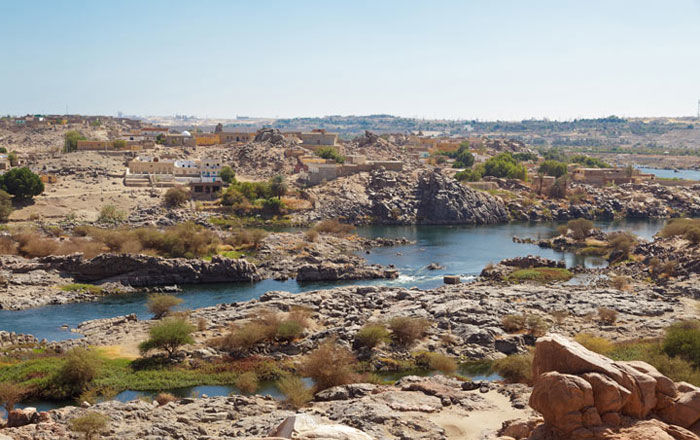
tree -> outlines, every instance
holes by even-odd
[[[122,150],[126,148],[127,144],[126,140],[121,139],[117,139],[113,141],[113,147],[117,150]]]
[[[149,332],[149,339],[143,342],[139,345],[139,349],[143,355],[153,349],[164,350],[171,359],[180,346],[194,343],[191,333],[196,329],[185,319],[177,317],[170,317],[152,326]]]
[[[0,147],[0,154],[7,154],[7,149],[4,147]]]
[[[13,210],[12,206],[11,195],[4,191],[0,189],[0,221],[6,221]]]
[[[514,179],[527,180],[527,170],[524,165],[519,163],[510,153],[506,152],[489,158],[484,164],[484,175],[505,178],[510,178]]]
[[[39,176],[26,167],[14,168],[2,175],[1,182],[1,189],[12,195],[16,200],[30,200],[35,196],[41,194],[44,190],[44,185]]]
[[[453,166],[456,168],[469,168],[473,165],[474,161],[474,157],[472,153],[466,149],[462,150],[462,147],[460,147],[460,152],[459,150],[455,158],[455,162]]]
[[[287,193],[288,188],[286,184],[282,175],[275,175],[270,181],[270,189],[273,196],[277,197],[278,200]]]
[[[237,207],[242,205],[248,203],[248,199],[235,187],[231,186],[223,193],[221,204],[227,206],[235,206]]]
[[[225,166],[220,170],[219,175],[223,182],[227,183],[231,183],[235,181],[235,173],[233,169],[229,166]]]
[[[64,148],[64,152],[69,153],[77,150],[77,142],[80,140],[86,140],[86,137],[79,132],[75,130],[70,131],[66,132],[65,137]]]
[[[156,136],[156,140],[155,141],[156,143],[161,145],[165,143],[165,135],[162,133],[161,133]]]
[[[281,199],[270,198],[264,200],[263,205],[263,210],[267,213],[272,215],[276,215],[280,214],[285,207],[284,203]]]
[[[154,319],[159,319],[170,313],[172,308],[182,303],[182,299],[172,295],[162,294],[151,294],[148,299],[147,306],[149,311],[154,314]]]
[[[174,187],[167,190],[163,197],[163,204],[167,207],[172,208],[176,208],[185,205],[190,198],[190,195],[189,191],[182,187]]]
[[[545,160],[540,166],[538,170],[539,173],[555,177],[560,177],[566,174],[568,170],[567,164],[563,162],[552,160]]]

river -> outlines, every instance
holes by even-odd
[[[401,272],[397,280],[352,281],[340,283],[298,283],[294,280],[282,281],[267,280],[256,283],[205,284],[185,286],[179,295],[184,301],[181,307],[191,309],[253,299],[270,290],[282,290],[295,293],[352,284],[366,284],[429,288],[441,286],[444,274],[459,275],[466,281],[477,276],[485,265],[507,258],[531,254],[566,261],[567,266],[582,265],[597,267],[605,265],[604,261],[595,257],[581,257],[571,254],[540,248],[534,245],[512,243],[512,237],[547,238],[554,234],[558,225],[554,223],[470,226],[375,226],[358,228],[356,233],[368,237],[405,237],[417,243],[406,246],[373,249],[366,257],[369,262],[386,265],[393,264]],[[0,311],[0,330],[32,334],[41,339],[56,340],[79,337],[76,333],[60,329],[64,325],[73,328],[83,321],[135,313],[140,319],[149,317],[146,307],[146,296],[141,294],[105,297],[95,302],[54,305],[19,311]],[[606,231],[626,230],[648,240],[663,226],[664,221],[597,222],[597,226]],[[433,262],[446,266],[444,270],[428,271],[425,266]]]
[[[660,178],[667,178],[671,179],[675,178],[685,180],[689,180],[700,181],[700,170],[681,169],[677,170],[667,169],[650,168],[644,167],[638,167],[639,170],[644,173],[652,174]]]

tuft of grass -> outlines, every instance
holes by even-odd
[[[355,335],[355,346],[371,349],[382,343],[388,342],[391,340],[389,331],[387,329],[383,324],[367,324],[359,330]]]
[[[410,317],[397,317],[390,320],[389,327],[391,329],[393,339],[398,343],[405,346],[409,346],[425,336],[426,332],[431,325],[430,321],[424,318]]]
[[[308,355],[303,362],[302,367],[303,374],[314,379],[316,392],[322,390],[335,386],[351,383],[356,379],[355,369],[357,361],[351,351],[344,347],[338,345],[334,339],[329,339],[324,342]]]
[[[70,292],[83,291],[87,292],[94,295],[99,295],[103,293],[103,289],[102,287],[90,284],[76,283],[71,283],[64,285],[60,286],[61,290]]]
[[[439,371],[445,374],[453,374],[457,371],[458,365],[454,358],[451,357],[444,354],[432,352],[422,352],[415,355],[416,363],[420,367],[432,370]]]
[[[615,346],[612,342],[607,339],[602,337],[598,337],[588,333],[580,333],[575,336],[575,340],[586,348],[597,353],[601,354],[606,355],[612,352]]]
[[[236,378],[235,385],[242,393],[249,394],[253,394],[258,388],[258,378],[255,372],[250,371],[243,373]]]
[[[508,281],[518,283],[529,281],[540,283],[550,283],[567,281],[573,277],[573,275],[569,270],[562,268],[536,267],[534,268],[520,269],[513,272],[505,279]]]
[[[529,352],[528,353],[511,355],[493,362],[493,369],[508,382],[515,383],[520,383],[531,384],[532,380],[532,368],[533,354]]]

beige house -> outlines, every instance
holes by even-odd
[[[128,162],[129,174],[174,174],[175,168],[175,162],[170,160],[162,161],[157,158],[136,158],[136,159]]]
[[[218,134],[220,143],[248,143],[253,141],[255,137],[256,133],[246,132],[222,132],[218,132]]]
[[[571,175],[573,181],[586,184],[595,185],[621,184],[628,183],[638,183],[652,180],[656,180],[654,174],[647,174],[641,173],[638,169],[630,168],[575,168]]]
[[[329,133],[324,130],[313,130],[315,131],[300,134],[301,146],[312,149],[317,149],[320,147],[337,146],[338,137],[337,133]]]

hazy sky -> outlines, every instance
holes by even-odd
[[[240,115],[283,117],[386,113],[404,116],[494,119],[552,118],[564,119],[615,114],[624,116],[695,115],[700,94],[700,0],[617,0],[349,1],[214,1],[0,0],[0,114],[64,113],[107,114],[123,113],[149,115],[190,114],[213,117],[234,117]]]

